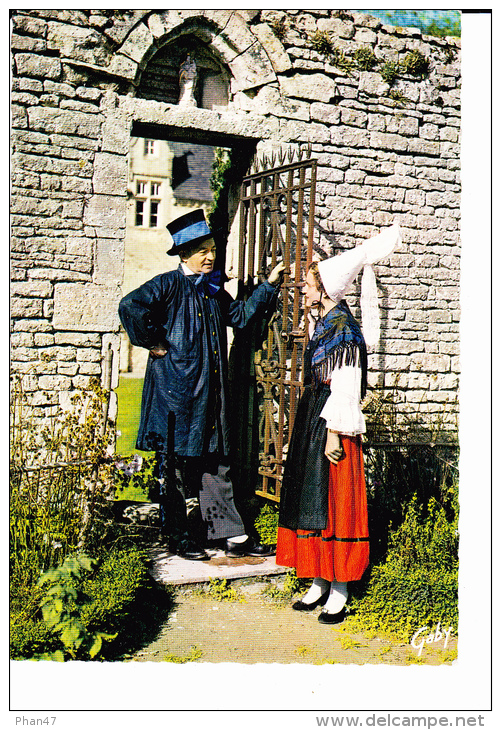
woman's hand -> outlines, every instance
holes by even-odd
[[[281,279],[283,275],[284,269],[285,271],[285,266],[283,262],[279,262],[273,269],[270,273],[268,277],[268,282],[273,285],[277,284]]]
[[[341,441],[338,433],[330,430],[328,430],[325,451],[325,455],[330,462],[336,465],[344,456]]]

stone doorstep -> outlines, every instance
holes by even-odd
[[[170,553],[165,546],[153,546],[148,550],[152,563],[148,572],[157,583],[164,585],[178,585],[208,582],[211,579],[239,579],[283,574],[287,572],[287,568],[277,565],[274,555],[266,558],[252,557],[228,558],[222,549],[206,549],[211,560],[187,560]]]

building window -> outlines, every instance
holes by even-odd
[[[160,218],[161,196],[162,183],[149,180],[135,180],[135,226],[146,228],[158,228],[160,224]]]
[[[158,227],[158,223],[159,201],[150,200],[150,210],[149,227],[152,228]]]
[[[144,221],[144,208],[145,204],[144,201],[136,200],[135,223],[136,226],[142,226]]]
[[[146,156],[155,154],[155,140],[149,139],[145,139],[144,144],[144,155]]]

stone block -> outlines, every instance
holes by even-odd
[[[51,134],[77,135],[83,137],[88,137],[97,138],[100,133],[100,119],[97,115],[74,111],[48,107],[33,107],[28,110],[28,115],[31,129]]]
[[[125,195],[127,190],[128,168],[128,161],[126,155],[111,154],[106,152],[96,154],[94,161],[94,169],[93,184],[94,192],[98,194],[103,193],[109,195]]]
[[[119,154],[127,154],[129,149],[131,129],[131,120],[129,117],[117,114],[107,116],[102,127],[102,151]]]
[[[281,42],[273,32],[269,25],[265,23],[260,23],[250,28],[266,50],[274,69],[278,73],[282,73],[287,71],[292,68],[291,60],[284,48]]]
[[[320,32],[325,31],[332,34],[334,42],[337,38],[350,39],[354,37],[355,33],[355,28],[352,22],[346,21],[336,18],[322,18],[317,21],[317,27]]]
[[[82,348],[77,348],[77,352],[76,356],[77,358],[77,362],[99,362],[101,359],[101,354],[100,349],[95,349],[91,347],[86,347]]]
[[[333,145],[336,145],[350,147],[365,147],[369,146],[370,134],[368,131],[350,127],[331,127],[331,141]]]
[[[402,151],[407,152],[411,141],[399,135],[376,132],[371,132],[370,137],[370,148]]]
[[[43,300],[32,298],[23,298],[19,297],[12,300],[10,311],[12,318],[35,318],[43,316]]]
[[[368,116],[366,113],[362,112],[352,109],[346,108],[341,108],[341,123],[351,126],[355,126],[359,128],[365,128],[367,125]]]
[[[100,33],[92,29],[73,24],[54,22],[49,22],[47,36],[47,47],[52,50],[57,51],[61,57],[82,61],[95,65],[108,65],[110,58],[110,53],[107,47],[102,41],[102,37]]]
[[[11,109],[11,115],[12,125],[14,128],[25,129],[28,127],[28,119],[26,109],[22,106],[16,104],[12,104]]]
[[[45,79],[56,79],[60,78],[61,72],[61,61],[57,58],[30,53],[19,53],[14,56],[17,70],[19,76],[38,77]]]
[[[34,281],[31,280],[27,281],[12,282],[11,286],[11,295],[14,297],[25,297],[48,298],[52,295],[53,287],[50,281]]]
[[[407,143],[408,144],[407,151],[411,154],[415,155],[416,154],[420,155],[439,156],[441,151],[440,148],[440,143],[434,141],[414,138],[410,138]]]
[[[90,199],[84,215],[84,223],[91,226],[115,228],[121,228],[125,229],[126,221],[126,198],[115,196],[102,194],[100,195],[93,195]]]
[[[448,373],[451,371],[450,364],[450,357],[447,355],[431,353],[413,353],[411,356],[411,368],[424,372],[437,373]]]
[[[459,139],[459,130],[454,127],[442,127],[439,132],[439,137],[441,141],[447,141],[457,143]]]
[[[377,34],[373,31],[367,28],[358,28],[356,30],[354,40],[358,43],[365,45],[374,45],[377,41]]]
[[[62,390],[69,390],[71,387],[71,378],[63,375],[43,375],[39,377],[39,386],[41,390],[53,391]]]
[[[120,48],[120,52],[129,57],[141,65],[153,45],[154,40],[153,35],[149,27],[143,23],[139,23],[132,30]]]
[[[422,139],[433,140],[437,140],[439,137],[439,130],[437,125],[427,123],[422,125],[419,131],[419,135]]]
[[[55,345],[55,338],[53,334],[45,333],[35,333],[34,338],[34,344],[39,347],[49,347]]]
[[[153,13],[147,18],[148,26],[154,38],[161,38],[178,25],[180,21],[179,10],[166,10],[168,11]]]
[[[113,54],[113,56],[108,68],[114,74],[125,78],[131,81],[135,80],[138,70],[138,64],[132,59],[120,53]]]
[[[59,283],[55,285],[54,300],[54,313],[53,320],[54,328],[62,330],[105,332],[117,331],[119,326],[117,310],[121,295],[120,287],[100,286],[94,284],[64,283]]]
[[[99,334],[87,332],[63,332],[55,332],[55,343],[58,345],[72,345],[82,347],[99,347],[101,343],[101,337]]]
[[[77,363],[59,362],[57,365],[57,374],[66,376],[71,377],[76,376],[79,370],[79,367]]]
[[[313,102],[310,107],[310,112],[312,121],[317,121],[326,124],[330,124],[337,125],[340,120],[340,108],[331,104],[327,104],[322,102]]]
[[[306,75],[297,72],[294,76],[288,77],[280,77],[279,80],[281,90],[286,96],[304,99],[309,99],[313,101],[328,103],[336,94],[336,83],[332,78],[324,74],[317,73]]]
[[[359,91],[371,96],[384,96],[390,88],[388,83],[384,81],[379,73],[361,71],[360,73],[359,84]]]

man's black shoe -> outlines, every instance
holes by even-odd
[[[171,540],[169,543],[169,547],[170,551],[182,558],[190,560],[206,560],[210,559],[208,554],[193,541],[189,539],[183,539],[176,542]]]
[[[227,539],[225,553],[229,557],[240,557],[244,556],[257,557],[267,557],[275,554],[275,546],[259,544],[253,538],[249,537],[242,543],[232,542],[231,538]]]

